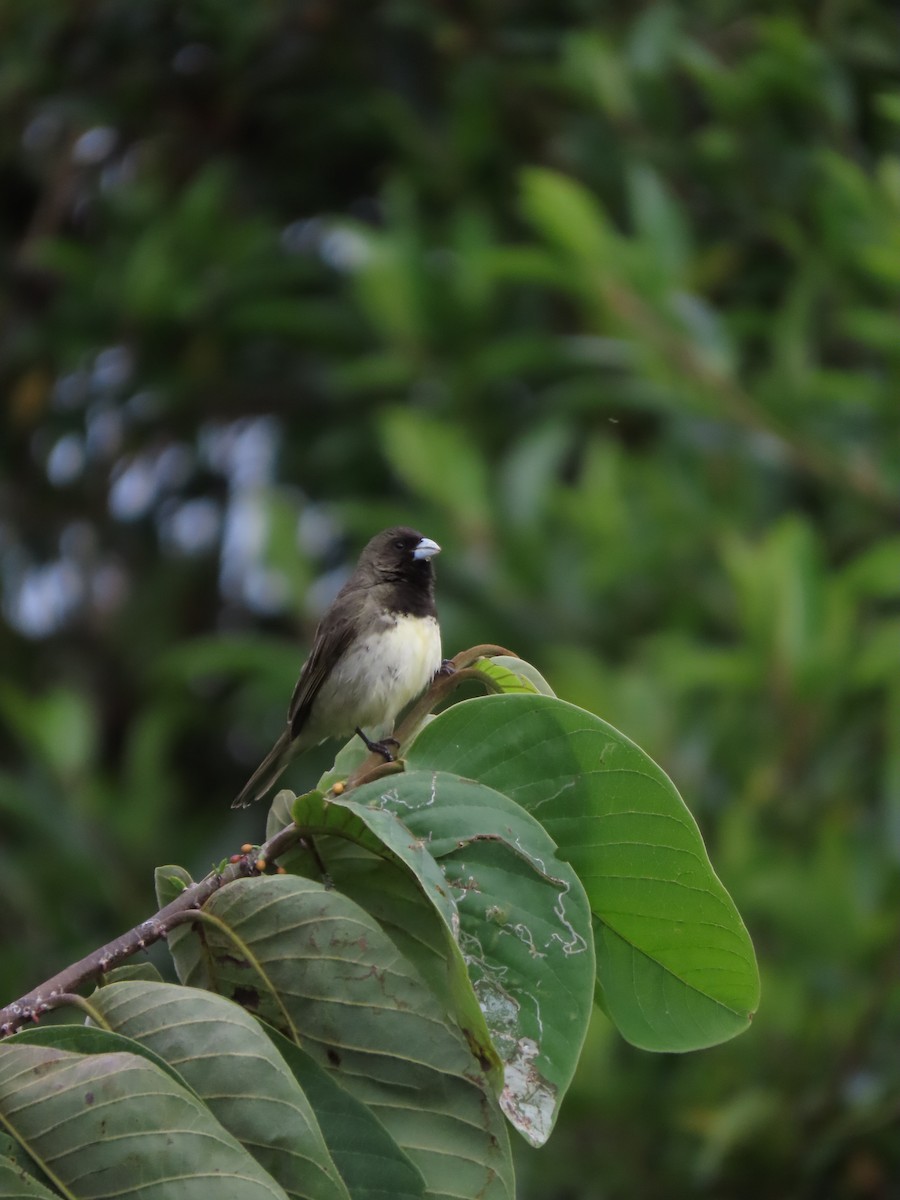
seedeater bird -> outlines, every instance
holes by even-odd
[[[441,644],[434,595],[434,575],[431,559],[441,550],[437,543],[411,528],[398,526],[381,531],[366,544],[354,571],[318,624],[311,653],[303,666],[289,706],[287,724],[279,739],[233,802],[232,808],[244,807],[265,796],[296,753],[330,739],[359,734],[370,748],[386,752],[386,746],[367,737],[366,728],[389,734],[399,712],[423,691],[441,666]]]

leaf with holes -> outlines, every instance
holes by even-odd
[[[292,869],[311,878],[318,878],[322,860],[340,890],[358,901],[345,866],[359,859],[343,854],[322,838],[353,844],[411,876],[426,905],[433,908],[445,932],[438,939],[439,968],[436,979],[427,976],[428,967],[436,965],[433,957],[423,954],[408,941],[398,946],[422,970],[463,1030],[476,1058],[489,1072],[497,1092],[502,1085],[501,1063],[467,972],[466,964],[458,944],[460,921],[457,906],[443,873],[421,839],[391,811],[356,802],[357,792],[347,799],[328,799],[316,790],[295,799],[291,813],[298,827],[316,839],[316,855],[303,851],[284,860]],[[420,931],[427,920],[417,913],[415,919]],[[340,880],[335,879],[334,870],[340,871]],[[409,928],[404,920],[398,928]]]
[[[598,977],[604,1006],[627,1040],[649,1050],[682,1051],[716,1044],[746,1029],[759,1000],[759,980],[751,941],[731,899],[712,869],[697,826],[671,781],[644,752],[601,719],[570,704],[547,696],[506,695],[467,700],[448,709],[422,730],[407,753],[408,769],[452,772],[500,791],[538,819],[583,882],[593,911]]]
[[[437,860],[456,896],[460,942],[474,987],[504,1065],[503,1110],[514,1125],[532,1144],[541,1145],[549,1136],[562,1098],[574,1073],[590,1016],[595,976],[589,905],[582,885],[572,868],[557,857],[555,846],[539,823],[502,793],[457,776],[439,772],[411,771],[354,790],[355,805],[402,815],[404,824]]]

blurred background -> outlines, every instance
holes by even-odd
[[[598,1013],[576,1083],[548,1148],[517,1155],[521,1199],[897,1197],[900,1182],[900,17],[879,0],[489,3],[160,0],[0,1],[0,588],[0,990],[6,1001],[153,911],[152,868],[178,861],[197,874],[263,830],[263,809],[232,813],[229,801],[275,737],[315,623],[369,535],[394,520],[416,525],[445,547],[437,566],[445,652],[495,640],[534,662],[563,697],[600,714],[645,747],[675,778],[754,937],[763,976],[763,1004],[750,1032],[727,1046],[683,1057],[650,1055],[628,1047]],[[300,763],[290,780],[303,787],[331,756]]]

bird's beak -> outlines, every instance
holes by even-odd
[[[413,552],[413,558],[416,560],[428,560],[435,555],[440,552],[441,547],[434,541],[424,536],[416,546]]]

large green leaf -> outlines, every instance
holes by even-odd
[[[197,1098],[143,1058],[123,1053],[84,1055],[28,1044],[0,1045],[0,1123],[65,1195],[84,1199],[132,1195],[139,1181],[142,1200],[207,1200],[211,1194],[231,1200],[286,1200],[286,1193],[217,1122]]]
[[[712,869],[697,826],[667,775],[632,742],[596,716],[549,696],[506,695],[469,700],[452,707],[423,729],[406,755],[409,769],[451,772],[489,785],[517,802],[540,821],[585,885],[594,916],[599,981],[605,1006],[625,1038],[646,1049],[678,1051],[716,1044],[745,1029],[758,1002],[759,984],[752,944],[731,899]]]
[[[336,889],[354,901],[379,923],[401,953],[412,962],[448,1014],[460,1028],[497,1094],[503,1087],[502,1065],[471,982],[465,960],[455,934],[450,931],[412,873],[386,856],[374,853],[356,842],[320,834],[315,840],[319,858],[327,864],[328,876]],[[309,852],[291,855],[288,870],[318,880],[321,872],[316,860]]]
[[[314,1107],[327,1145],[353,1200],[420,1200],[425,1194],[425,1183],[420,1173],[368,1107],[339,1085],[331,1074],[318,1065],[312,1057],[272,1027],[267,1027],[267,1033]]]
[[[317,1200],[347,1200],[348,1193],[329,1154],[312,1107],[297,1082],[256,1021],[236,1004],[202,990],[161,983],[121,982],[99,988],[91,1002],[113,1029],[145,1045],[176,1068],[220,1122],[282,1186],[289,1196]]]
[[[538,822],[504,794],[456,776],[437,772],[411,771],[354,790],[355,805],[402,814],[404,828],[437,859],[457,897],[458,936],[480,1004],[504,1064],[503,1108],[515,1127],[535,1145],[543,1144],[551,1131],[561,1099],[574,1073],[590,1016],[595,973],[589,904],[573,868],[558,858],[552,840]]]
[[[399,930],[416,944],[398,942],[454,1013],[482,1065],[498,1056],[487,1036],[485,1021],[505,1067],[500,1103],[517,1129],[534,1144],[542,1144],[549,1135],[578,1060],[590,1014],[595,975],[589,904],[573,868],[556,857],[554,844],[537,821],[502,794],[452,776],[408,773],[354,790],[352,798],[329,800],[317,792],[299,798],[292,808],[297,824],[315,836],[320,858],[337,886],[383,923],[395,941]],[[332,832],[384,858],[403,864],[444,922],[448,936],[433,957],[434,942],[414,897],[398,895],[398,882],[364,856],[321,839]],[[320,869],[310,855],[290,865],[314,878]],[[459,907],[449,894],[448,883],[460,898]]]
[[[219,924],[204,926],[205,956],[193,959],[188,980],[232,996],[296,1040],[355,1096],[368,1104],[423,1175],[431,1197],[479,1196],[489,1200],[508,1200],[513,1191],[511,1159],[505,1123],[493,1097],[490,1082],[473,1057],[465,1039],[422,977],[369,915],[344,896],[313,881],[290,875],[234,881],[210,898],[204,908]]]

